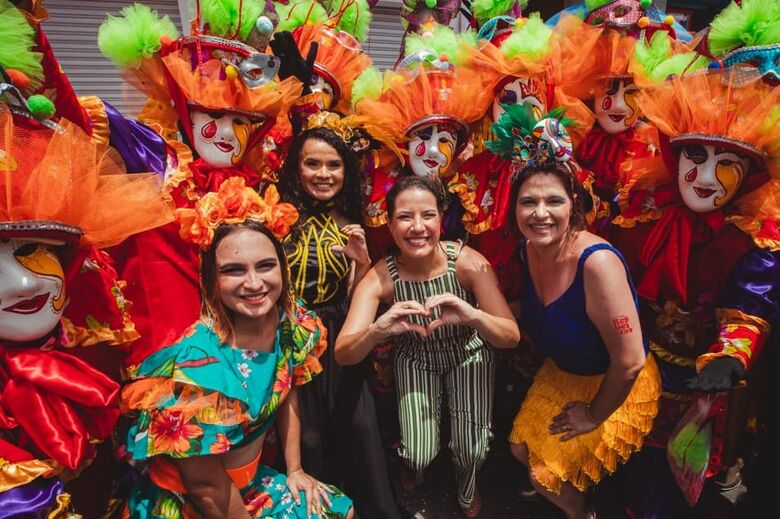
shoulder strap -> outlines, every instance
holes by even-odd
[[[462,242],[458,239],[458,247],[452,242],[446,242],[445,247],[445,251],[447,258],[448,271],[455,271],[457,258],[462,250],[463,246]]]
[[[391,255],[387,255],[385,259],[386,265],[389,272],[394,283],[399,282],[399,277],[396,264],[394,258],[395,257]]]

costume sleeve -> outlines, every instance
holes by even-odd
[[[739,359],[747,370],[751,365],[753,359],[758,356],[769,333],[772,323],[776,322],[780,314],[780,253],[756,248],[744,255],[734,268],[725,289],[722,305],[717,310],[719,329],[717,342],[710,347],[709,351],[697,359],[696,366],[698,372],[714,358],[728,356]]]
[[[295,311],[295,318],[285,320],[284,324],[283,339],[285,348],[291,348],[291,354],[293,369],[293,381],[295,386],[300,386],[309,382],[318,374],[322,372],[322,367],[318,359],[327,347],[327,329],[315,312],[304,308],[303,304],[299,301]]]
[[[199,335],[185,337],[177,343],[155,353],[142,363],[136,379],[122,390],[122,410],[131,420],[125,437],[127,453],[134,460],[140,460],[162,454],[176,458],[225,453],[245,438],[247,424],[251,421],[246,403],[234,395],[240,394],[239,381],[225,375],[230,371],[215,353],[198,341]]]

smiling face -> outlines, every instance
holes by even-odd
[[[281,266],[274,244],[266,235],[251,229],[241,229],[230,234],[220,241],[216,250],[217,294],[222,303],[232,314],[234,325],[239,325],[241,321],[260,319],[276,311],[276,305],[282,293],[283,284]]]
[[[410,166],[414,174],[419,176],[440,175],[446,175],[452,163],[458,142],[457,133],[453,128],[445,125],[434,124],[422,128],[416,131],[408,144]]]
[[[59,321],[65,306],[64,273],[58,258],[50,246],[45,244],[28,240],[8,240],[0,239],[0,340],[23,342],[35,340],[45,336],[53,330]]]
[[[322,140],[314,138],[308,138],[302,146],[299,161],[299,168],[301,184],[305,192],[316,200],[323,201],[328,201],[334,198],[341,190],[343,186],[345,173],[344,168],[344,161],[333,146]]]
[[[252,126],[249,116],[230,112],[208,112],[192,109],[190,113],[192,124],[193,145],[197,154],[213,167],[228,167],[238,164],[246,151]]]
[[[551,118],[547,118],[538,122],[533,129],[533,136],[539,140],[538,149],[538,154],[547,156],[550,160],[554,160],[560,162],[565,162],[571,159],[573,152],[572,141],[564,126],[559,119]]]
[[[402,255],[407,258],[424,257],[433,253],[439,241],[441,224],[441,214],[437,207],[436,197],[430,191],[417,188],[410,188],[399,193],[395,201],[394,211],[389,220],[389,230]]]
[[[531,78],[516,78],[503,86],[498,92],[492,106],[492,121],[496,123],[504,112],[504,110],[500,105],[522,104],[527,101],[532,105],[535,117],[539,119],[543,114],[547,112],[546,103],[546,96],[541,83],[535,79]]]
[[[750,166],[750,159],[732,151],[713,145],[690,144],[682,147],[679,152],[678,167],[678,186],[683,201],[688,208],[695,212],[704,213],[720,208],[731,200],[738,190]]]
[[[525,180],[518,192],[515,214],[517,225],[522,234],[534,245],[539,248],[559,244],[563,239],[568,231],[573,208],[573,204],[561,180],[554,174],[537,173]]]
[[[638,105],[636,100],[639,90],[630,80],[617,79],[612,80],[606,91],[596,96],[594,105],[596,117],[601,128],[609,134],[618,134],[627,130],[635,125],[639,115]]]

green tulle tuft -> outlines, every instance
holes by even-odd
[[[776,0],[743,0],[741,7],[733,2],[717,15],[711,24],[711,29],[708,36],[709,48],[713,55],[720,57],[731,51],[743,46],[759,46],[780,43],[780,2]]]
[[[0,0],[0,65],[6,69],[15,69],[25,74],[30,80],[29,89],[34,90],[41,86],[44,76],[41,61],[41,54],[31,51],[35,45],[35,30],[28,24],[24,15],[12,4],[6,0]]]
[[[675,55],[660,63],[653,69],[649,76],[654,83],[660,84],[672,76],[680,76],[684,74],[689,74],[695,71],[707,68],[709,64],[709,60],[695,52],[689,52]]]
[[[372,16],[367,0],[326,0],[325,5],[330,17],[336,19],[338,28],[349,33],[362,43],[366,41]]]
[[[292,31],[306,23],[323,23],[329,19],[328,14],[324,7],[316,1],[312,0],[291,0],[290,4],[286,5],[279,3],[275,3],[276,10],[279,16],[279,23],[277,27],[277,31]]]
[[[454,65],[462,64],[465,60],[466,56],[466,46],[474,47],[476,44],[476,37],[472,30],[461,33],[455,33],[450,27],[439,24],[435,24],[431,31],[427,31],[421,34],[411,33],[406,37],[405,44],[405,57],[423,50],[432,51],[438,58],[446,55],[449,62]]]
[[[477,19],[477,21],[480,26],[489,20],[495,17],[509,14],[509,12],[518,0],[474,0],[471,7],[473,16]],[[520,0],[520,5],[521,9],[525,9],[529,0]]]
[[[45,96],[36,94],[31,96],[27,99],[28,107],[33,116],[38,120],[49,119],[55,114],[56,110],[54,103]]]
[[[238,38],[245,41],[253,28],[257,20],[263,13],[265,2],[260,1],[236,0],[200,0],[201,20],[203,24],[208,24],[210,34],[225,38]],[[239,18],[239,7],[241,3],[241,15]]]
[[[352,87],[352,94],[351,101],[353,108],[362,99],[376,100],[381,96],[383,88],[383,80],[382,73],[376,67],[369,67],[358,76],[355,80]]]
[[[160,39],[164,36],[173,39],[178,38],[179,33],[172,21],[166,16],[160,18],[155,11],[142,4],[135,4],[121,9],[122,17],[109,16],[100,27],[98,33],[98,46],[102,53],[121,67],[128,67],[137,66],[142,59],[149,58],[161,49]]]
[[[512,34],[501,44],[501,50],[503,54],[509,58],[519,56],[532,61],[538,61],[546,57],[550,49],[550,40],[553,30],[542,21],[539,13],[536,12],[531,14],[525,23],[518,29],[514,30]]]

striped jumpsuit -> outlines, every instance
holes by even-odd
[[[459,504],[468,508],[474,496],[476,474],[486,457],[492,437],[491,425],[495,372],[493,352],[474,329],[458,325],[446,325],[438,328],[429,336],[424,338],[414,333],[406,333],[395,337],[395,377],[398,395],[401,442],[399,454],[409,468],[415,472],[418,484],[422,481],[424,470],[436,456],[439,450],[440,422],[442,395],[446,394],[450,415],[451,437],[449,446],[455,468]],[[475,298],[462,287],[456,276],[456,261],[461,245],[451,242],[442,242],[446,247],[448,269],[446,273],[424,281],[409,281],[401,279],[393,256],[386,257],[386,263],[394,284],[394,302],[414,300],[424,304],[431,296],[448,292],[475,306]],[[435,308],[432,317],[414,316],[409,318],[424,326],[440,314]]]

